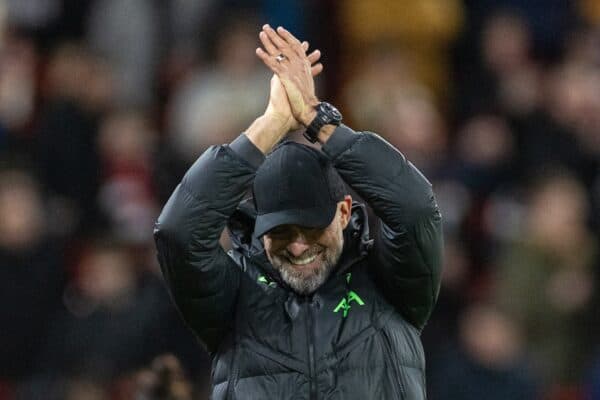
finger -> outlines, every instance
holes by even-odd
[[[288,31],[284,28],[280,26],[277,29],[277,33],[291,45],[296,45],[300,44],[300,41]]]
[[[299,40],[288,31],[284,28],[280,26],[281,27],[278,27],[276,32],[277,32],[279,36],[283,38],[290,46],[293,50],[297,52],[299,55],[304,56],[306,51],[301,51],[301,44]]]
[[[291,55],[292,51],[290,47],[285,40],[283,40],[268,24],[263,26],[263,30],[268,36],[271,41],[276,47],[279,53],[283,53],[285,55],[289,58]]]
[[[311,65],[312,65],[317,62],[320,58],[321,56],[321,52],[318,50],[316,50],[314,51],[308,55],[308,59]]]
[[[281,64],[275,60],[273,56],[269,55],[267,52],[260,48],[256,48],[256,54],[263,62],[272,72],[277,73],[281,72]]]
[[[302,41],[302,47],[305,53],[308,51],[309,47],[309,43],[308,41],[304,41],[303,43]]]
[[[271,56],[275,56],[279,54],[280,52],[272,42],[266,32],[262,31],[259,34],[259,38],[265,49]]]
[[[316,76],[320,74],[323,70],[324,69],[323,64],[319,63],[311,67],[311,72],[312,76]]]

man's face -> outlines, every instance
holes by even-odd
[[[330,225],[322,229],[308,228],[295,225],[282,225],[275,228],[264,235],[264,245],[268,259],[280,273],[283,280],[295,291],[300,294],[310,294],[325,282],[339,260],[343,247],[343,230],[348,224],[350,213],[351,199],[349,195],[344,200],[339,202],[335,216]]]

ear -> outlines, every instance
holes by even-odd
[[[349,195],[345,195],[343,200],[339,202],[338,203],[339,208],[340,212],[340,221],[342,225],[342,229],[345,229],[350,221],[352,204],[352,197]]]

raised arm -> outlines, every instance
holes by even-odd
[[[173,298],[186,322],[212,352],[218,345],[219,341],[230,328],[240,276],[239,268],[219,245],[219,239],[229,217],[233,212],[252,180],[255,168],[243,159],[228,146],[213,146],[203,153],[188,171],[164,207],[156,224],[154,234],[161,268]]]
[[[265,154],[291,130],[297,129],[299,125],[292,115],[284,89],[278,77],[273,75],[268,106],[264,114],[255,120],[247,130],[230,145],[213,146],[203,153],[187,172],[164,207],[157,221],[154,233],[161,269],[173,298],[187,323],[212,352],[232,327],[236,299],[241,277],[241,270],[219,245],[219,239],[230,217],[253,181],[256,170],[263,160]],[[313,63],[318,61],[320,54],[317,50],[308,56]],[[305,42],[301,45],[305,52],[309,44]],[[318,68],[312,72],[319,74]]]
[[[443,244],[441,218],[430,184],[420,172],[396,149],[374,133],[357,133],[345,126],[324,125],[317,138],[323,145],[322,149],[333,161],[342,178],[360,195],[367,201],[382,222],[371,253],[374,276],[383,294],[405,318],[419,329],[423,327],[430,315],[439,292]],[[279,75],[287,93],[294,117],[306,127],[316,116],[315,105],[319,103],[315,95],[312,76],[307,72],[309,64],[299,48],[300,42],[288,31],[280,27],[275,30],[266,24],[259,36],[266,50],[258,49],[257,54],[272,71]],[[277,63],[270,55],[282,54],[285,58]]]
[[[376,233],[374,247],[370,254],[372,272],[384,295],[407,320],[420,329],[424,326],[432,311],[438,296],[442,262],[442,249],[443,245],[441,216],[430,184],[422,174],[396,149],[374,133],[357,133],[345,126],[338,127],[323,147],[323,151],[331,157],[340,175],[371,207],[380,220],[380,226]]]

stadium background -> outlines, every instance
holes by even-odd
[[[254,55],[260,25],[283,25],[324,52],[325,71],[318,81],[320,97],[338,105],[351,127],[376,131],[404,152],[432,180],[445,218],[446,248],[444,275],[439,303],[422,337],[428,354],[429,391],[431,400],[510,399],[600,399],[599,241],[600,213],[600,2],[596,0],[316,0],[298,1],[286,0],[0,0],[0,399],[205,399],[208,361],[172,307],[158,271],[151,234],[155,217],[188,166],[209,144],[229,142],[263,111],[267,100],[269,74]]]

